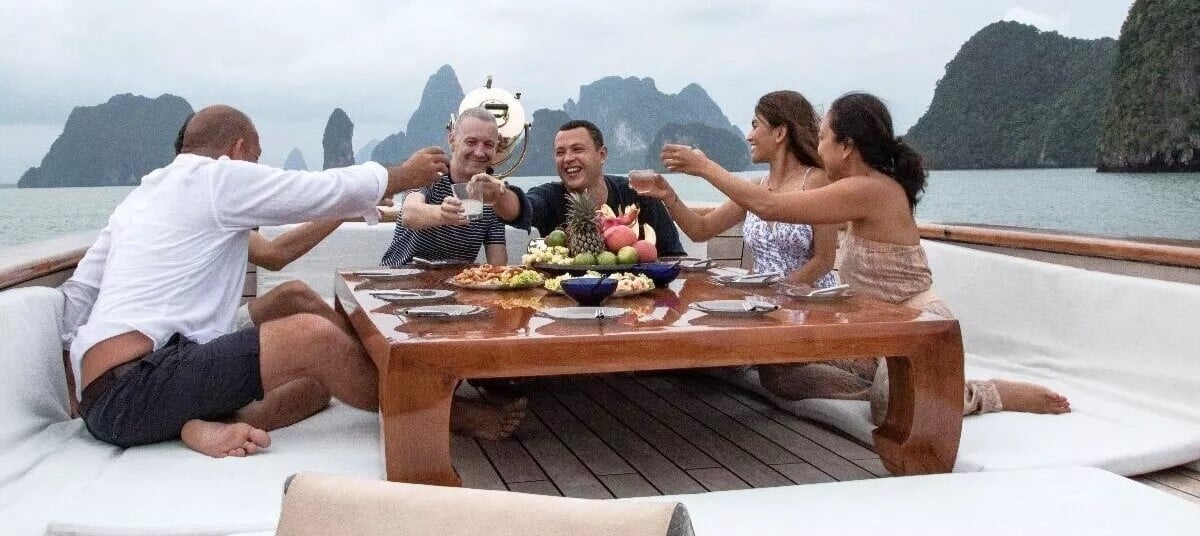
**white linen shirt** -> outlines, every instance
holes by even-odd
[[[375,206],[387,189],[387,170],[374,162],[319,172],[287,171],[248,162],[182,154],[167,166],[147,174],[138,186],[118,205],[96,241],[81,260],[72,278],[61,287],[66,296],[64,337],[69,344],[77,395],[82,395],[82,357],[94,344],[130,331],[139,331],[152,340],[157,351],[175,332],[202,344],[231,331],[244,284],[250,233],[254,227],[298,223],[319,219],[366,217],[371,224],[378,220]]]

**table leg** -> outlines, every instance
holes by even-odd
[[[910,356],[887,358],[890,387],[890,399],[885,422],[873,432],[875,446],[886,468],[895,475],[907,475],[951,472],[954,465],[961,436],[964,390],[963,355],[961,337],[957,329],[940,337],[922,350]]]
[[[380,377],[380,407],[385,460],[388,481],[453,486],[461,486],[461,480],[452,466],[449,449],[450,419],[451,406],[456,380],[426,369],[397,367]]]

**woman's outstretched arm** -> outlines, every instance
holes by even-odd
[[[710,160],[700,151],[681,145],[665,145],[662,152],[663,161],[671,170],[703,178],[744,209],[757,215],[764,220],[793,223],[834,224],[861,219],[870,213],[877,198],[875,191],[878,187],[872,179],[865,177],[851,177],[837,181],[825,187],[810,190],[772,194],[763,186],[745,181],[733,175]]]

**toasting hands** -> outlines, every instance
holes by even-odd
[[[388,196],[403,191],[425,187],[435,182],[440,176],[448,173],[448,165],[449,161],[443,149],[436,147],[429,147],[418,151],[403,163],[388,168]]]

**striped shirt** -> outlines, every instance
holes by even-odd
[[[430,260],[457,260],[474,263],[482,246],[488,244],[505,244],[505,224],[496,215],[492,207],[485,205],[481,218],[464,226],[439,226],[421,230],[413,230],[398,223],[391,243],[380,263],[386,266],[395,267],[410,263],[415,256]],[[444,176],[430,186],[414,191],[423,194],[427,204],[441,205],[444,199],[453,196],[450,176]],[[519,189],[509,186],[521,198],[522,212],[518,219],[528,219],[525,195]]]

